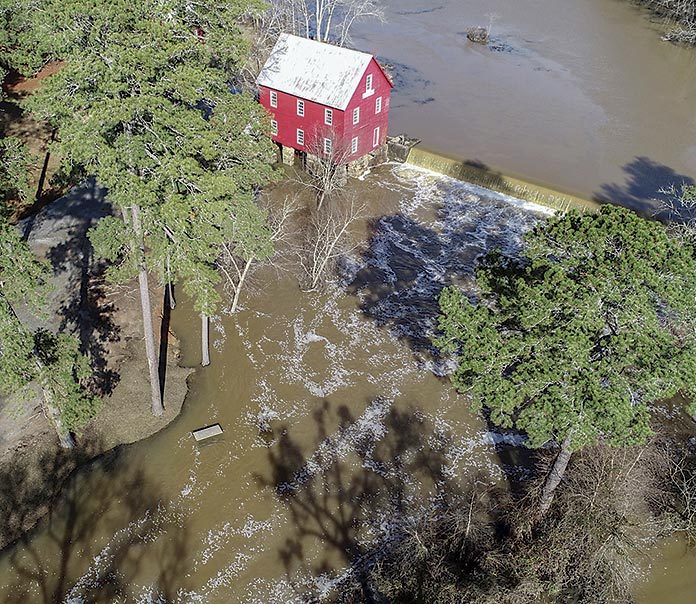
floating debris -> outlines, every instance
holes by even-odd
[[[219,435],[223,433],[223,431],[219,423],[217,423],[212,425],[192,431],[192,434],[195,440],[199,441],[207,439],[211,437]]]

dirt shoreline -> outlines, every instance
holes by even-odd
[[[163,288],[150,285],[156,326],[160,326],[161,356],[167,360],[160,365],[160,373],[165,376],[165,413],[156,418],[150,412],[150,388],[142,332],[140,302],[135,282],[117,287],[107,284],[104,278],[104,265],[93,258],[86,233],[99,217],[112,211],[105,199],[105,191],[89,180],[19,225],[35,252],[52,264],[54,291],[49,301],[47,317],[35,322],[51,329],[64,329],[77,335],[95,370],[94,388],[103,396],[103,405],[99,414],[77,438],[78,445],[74,451],[61,450],[52,426],[41,411],[39,393],[35,391],[23,400],[0,400],[0,511],[3,521],[0,527],[0,550],[24,537],[43,517],[52,512],[64,485],[77,469],[117,447],[142,440],[160,431],[179,415],[188,390],[187,379],[194,369],[179,366],[179,343],[169,327],[169,313],[164,310]]]

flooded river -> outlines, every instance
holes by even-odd
[[[7,602],[129,602],[292,603],[326,594],[381,543],[391,540],[404,513],[416,515],[437,496],[438,488],[481,471],[492,481],[502,474],[494,444],[506,444],[458,399],[423,346],[434,315],[433,296],[450,278],[465,281],[477,256],[495,245],[514,253],[523,235],[545,211],[412,167],[384,166],[360,184],[370,205],[364,241],[342,268],[342,283],[321,294],[302,294],[291,277],[269,272],[237,317],[222,315],[213,324],[212,365],[193,374],[184,413],[159,435],[100,459],[71,482],[55,514],[24,542],[0,555],[0,600]],[[392,129],[421,137],[430,147],[587,196],[604,194],[632,207],[641,207],[656,187],[696,171],[696,54],[659,41],[658,29],[625,2],[611,0],[443,1],[432,3],[389,0],[386,25],[362,24],[354,43],[394,63],[397,89],[393,102]],[[692,604],[696,561],[674,545],[655,564],[652,581],[640,594],[642,604]],[[182,343],[185,364],[197,365],[199,322],[183,299],[173,314],[173,326]],[[462,33],[469,26],[489,23],[485,13],[495,13],[492,48],[473,46]],[[209,443],[194,444],[189,431],[214,422],[222,424],[225,434]]]
[[[235,318],[223,315],[215,323],[212,365],[192,375],[190,393],[182,415],[162,433],[99,461],[71,484],[57,513],[27,541],[0,557],[0,597],[9,602],[301,602],[309,593],[319,598],[349,571],[348,560],[361,565],[361,554],[390,539],[405,514],[419,514],[444,486],[483,471],[493,481],[502,475],[493,444],[501,442],[452,390],[423,346],[435,313],[433,297],[451,276],[466,281],[478,255],[495,246],[514,254],[525,231],[544,215],[544,210],[414,168],[387,165],[357,185],[371,201],[364,246],[343,265],[343,282],[322,295],[301,293],[293,279],[266,274],[267,284]],[[198,363],[199,322],[183,302],[173,313],[173,327],[182,340],[185,364]],[[189,431],[214,422],[222,424],[225,435],[209,443],[195,444]]]
[[[422,139],[427,147],[464,159],[475,161],[512,175],[519,175],[587,198],[596,196],[639,209],[663,185],[696,177],[696,51],[660,41],[660,24],[653,24],[635,7],[623,0],[387,0],[386,23],[361,23],[354,41],[357,46],[372,51],[394,67],[396,90],[390,115],[390,131],[405,132]],[[469,26],[488,25],[492,14],[491,44],[487,47],[470,43],[464,34]]]

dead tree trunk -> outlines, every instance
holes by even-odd
[[[73,436],[63,422],[60,410],[55,401],[54,393],[50,386],[48,375],[46,370],[35,351],[34,362],[37,369],[38,381],[42,391],[43,397],[43,409],[45,414],[55,428],[61,447],[67,449],[71,449],[75,447],[75,441]]]
[[[138,275],[143,322],[145,345],[150,379],[152,412],[156,416],[161,416],[164,410],[162,402],[158,366],[155,348],[154,333],[147,273],[145,259],[145,248],[140,217],[140,207],[134,204],[131,209],[134,230],[138,239],[137,244],[139,248],[138,269]]]
[[[231,313],[235,313],[238,306],[241,291],[245,281],[248,273],[253,261],[253,258],[249,258],[245,263],[244,268],[241,273],[238,280],[234,294],[233,301],[230,310]]]
[[[60,410],[55,402],[53,390],[51,389],[45,367],[39,359],[38,351],[34,349],[33,360],[36,370],[37,381],[41,388],[43,397],[42,409],[55,428],[61,447],[68,449],[74,448],[76,443],[73,436],[63,422]],[[18,328],[21,328],[21,322],[16,312],[11,303],[6,300],[6,304],[17,323]]]
[[[209,347],[209,317],[205,314],[201,312],[201,336],[202,358],[201,366],[207,366],[210,364]]]
[[[542,515],[547,513],[553,501],[555,491],[564,476],[566,469],[572,455],[571,444],[571,436],[566,436],[561,445],[561,449],[544,484],[540,502],[540,511]]]

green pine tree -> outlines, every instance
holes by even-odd
[[[15,137],[8,137],[0,140],[0,208],[7,208],[10,201],[25,200],[31,195],[31,189],[30,171],[35,158],[24,143]]]
[[[198,309],[207,316],[216,306],[214,256],[219,253],[215,237],[230,230],[225,222],[235,219],[235,208],[242,204],[270,177],[271,142],[262,134],[266,119],[251,95],[230,93],[230,75],[243,61],[247,47],[239,25],[242,15],[261,6],[252,0],[194,4],[180,0],[146,0],[136,3],[118,0],[98,5],[87,0],[43,0],[44,8],[34,28],[44,32],[48,18],[57,44],[53,52],[67,61],[65,67],[45,82],[41,90],[28,101],[30,109],[59,128],[58,152],[66,163],[83,167],[109,189],[109,198],[121,212],[122,224],[108,218],[90,234],[96,252],[116,262],[109,275],[117,280],[139,277],[146,347],[152,391],[152,410],[159,415],[162,409],[148,287],[148,272],[154,272],[166,283],[179,278],[194,295]]]
[[[67,334],[54,334],[42,329],[32,330],[19,314],[20,309],[37,315],[45,304],[48,288],[49,270],[46,263],[39,261],[20,236],[16,228],[0,216],[0,394],[7,396],[20,396],[28,392],[27,387],[34,381],[42,390],[44,412],[53,424],[63,447],[70,448],[75,445],[71,432],[79,431],[98,411],[101,401],[89,392],[84,383],[91,373],[88,361],[79,351],[77,337]]]
[[[617,447],[644,442],[650,434],[650,403],[681,393],[692,398],[696,393],[696,267],[694,249],[669,236],[663,224],[645,220],[626,209],[605,205],[598,214],[567,213],[539,225],[526,237],[527,246],[521,258],[511,259],[496,253],[489,255],[477,273],[477,298],[474,304],[456,287],[445,288],[440,297],[439,336],[434,342],[443,352],[453,354],[458,364],[451,378],[458,391],[470,394],[476,408],[487,407],[494,425],[525,431],[531,447],[539,447],[550,441],[560,443],[560,452],[544,486],[540,507],[542,514],[547,511],[573,451],[602,440]]]
[[[55,58],[54,51],[58,42],[46,34],[51,30],[46,29],[50,22],[46,19],[35,19],[35,13],[42,9],[41,3],[33,0],[0,0],[0,81],[2,81],[7,73],[13,69],[24,75],[34,75],[48,61]],[[43,30],[38,27],[39,23],[45,26]]]

